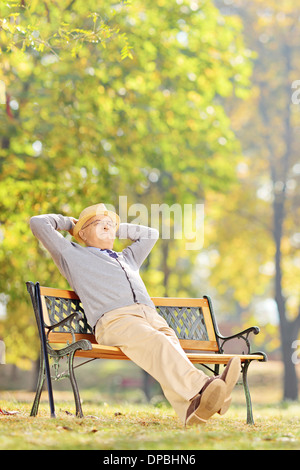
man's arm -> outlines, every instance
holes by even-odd
[[[126,223],[121,223],[117,232],[115,235],[121,239],[129,239],[135,242],[123,250],[123,254],[126,256],[132,257],[138,266],[139,268],[152,249],[159,237],[159,233],[157,229],[151,228],[146,226]]]
[[[62,252],[70,246],[70,242],[57,231],[60,230],[71,231],[74,227],[74,219],[57,214],[47,214],[45,215],[35,216],[30,219],[30,226],[33,233],[42,243],[52,256],[59,269],[62,269],[60,261]]]

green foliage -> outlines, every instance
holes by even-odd
[[[251,54],[243,42],[241,22],[235,17],[225,17],[209,2],[194,2],[169,0],[125,2],[112,6],[110,1],[72,0],[59,2],[7,2],[2,14],[0,79],[6,84],[6,105],[0,106],[0,226],[1,234],[0,253],[1,271],[0,290],[9,296],[7,320],[0,327],[0,333],[5,337],[14,328],[14,337],[24,337],[24,341],[31,345],[31,334],[24,325],[31,325],[32,318],[24,283],[28,280],[38,280],[43,284],[65,287],[65,283],[49,256],[33,237],[28,225],[31,215],[54,212],[77,217],[85,206],[102,201],[114,205],[118,211],[118,195],[128,195],[128,205],[138,201],[149,207],[153,203],[179,204],[201,202],[207,190],[227,192],[236,179],[235,167],[240,157],[240,148],[223,107],[223,99],[232,95],[243,96],[247,92],[251,70]],[[167,257],[163,256],[167,241],[159,241],[149,264],[143,274],[151,295],[168,291],[193,294],[187,269],[168,276],[170,267],[182,248],[182,241],[171,241]],[[29,349],[14,347],[12,342],[6,353],[9,363],[31,355]],[[194,263],[195,253],[186,252],[189,267]],[[158,176],[154,182],[150,176],[154,170]],[[19,322],[20,313],[25,322]]]
[[[40,2],[35,0],[21,2],[9,1],[2,5],[2,16],[0,20],[2,31],[3,52],[15,51],[19,49],[23,52],[32,53],[32,51],[54,54],[57,59],[61,60],[60,52],[65,51],[73,57],[88,43],[99,44],[105,49],[108,42],[117,38],[123,42],[123,47],[120,52],[123,59],[130,56],[130,50],[126,35],[120,32],[117,20],[117,10],[107,1],[101,3],[101,10],[94,1],[84,1],[78,2],[62,0],[54,5],[51,1]],[[128,5],[128,0],[118,3],[118,10]],[[97,11],[92,11],[96,7]]]

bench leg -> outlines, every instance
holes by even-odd
[[[83,418],[83,414],[81,404],[79,392],[77,382],[75,377],[73,365],[75,353],[77,351],[71,351],[68,356],[68,360],[69,376],[75,400],[76,414],[77,417]]]
[[[248,368],[250,364],[251,361],[246,361],[242,366],[242,371],[243,383],[246,401],[247,411],[247,424],[253,425],[254,423],[252,408],[252,405],[250,393],[247,376]]]
[[[40,400],[41,394],[43,387],[45,379],[45,367],[43,354],[41,351],[40,358],[40,364],[38,378],[36,392],[35,396],[30,415],[35,417],[38,413],[38,411]]]

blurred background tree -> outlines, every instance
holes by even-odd
[[[223,210],[218,212],[218,221],[214,227],[213,239],[218,251],[218,259],[211,273],[211,281],[228,297],[229,291],[242,309],[250,310],[257,301],[257,310],[272,322],[269,328],[270,345],[280,347],[284,366],[284,381],[283,398],[293,400],[298,399],[298,383],[295,365],[292,360],[293,345],[300,332],[300,259],[299,255],[300,241],[299,229],[300,217],[300,194],[299,189],[300,167],[298,150],[299,142],[300,107],[292,102],[292,83],[300,77],[298,59],[300,32],[300,7],[292,1],[277,2],[273,0],[225,1],[216,1],[223,15],[237,15],[243,20],[245,41],[249,48],[256,52],[253,75],[253,84],[250,96],[245,102],[229,100],[226,107],[234,130],[240,141],[245,159],[239,167],[241,185],[231,195],[230,200],[218,195],[218,202],[212,198],[212,205],[217,207],[223,199]],[[273,326],[279,325],[280,339]]]
[[[5,295],[7,314],[1,326],[7,349],[7,360],[24,366],[38,355],[38,346],[32,349],[36,336],[36,330],[24,283],[29,279],[38,280],[43,284],[65,287],[65,283],[46,252],[32,236],[28,224],[31,215],[54,212],[77,217],[85,206],[102,201],[113,204],[118,211],[119,195],[127,195],[129,206],[138,201],[150,208],[151,203],[181,204],[203,202],[208,189],[215,192],[228,191],[236,179],[236,166],[241,156],[240,148],[222,104],[222,98],[234,95],[244,99],[250,83],[251,67],[251,52],[244,46],[241,21],[236,17],[223,17],[212,2],[195,2],[167,0],[111,4],[84,0],[55,2],[7,2],[1,13],[1,59],[0,79],[6,84],[6,105],[0,108],[1,141],[0,166],[1,243],[0,247],[1,269],[0,291]],[[190,280],[191,267],[195,261],[195,252],[182,251],[182,240],[160,240],[142,273],[151,295],[200,295],[199,286],[192,286]]]

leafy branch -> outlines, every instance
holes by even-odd
[[[61,20],[59,24],[49,24],[50,11],[47,5],[47,26],[45,23],[45,17],[38,18],[37,12],[29,10],[29,6],[23,5],[21,12],[13,12],[9,13],[4,17],[0,18],[0,30],[6,34],[2,46],[3,53],[19,48],[24,52],[28,49],[32,49],[38,52],[49,52],[55,55],[59,59],[59,50],[71,50],[72,56],[75,56],[80,50],[84,43],[99,44],[105,49],[108,42],[117,39],[121,41],[121,59],[132,58],[131,49],[126,33],[122,33],[118,24],[112,26],[109,24],[116,15],[116,11],[113,10],[110,17],[103,19],[99,12],[93,12],[87,15],[82,21],[90,26],[87,28],[74,27],[68,22]],[[13,3],[10,8],[17,7]],[[126,7],[128,2],[123,2]],[[92,19],[92,25],[89,24]]]

